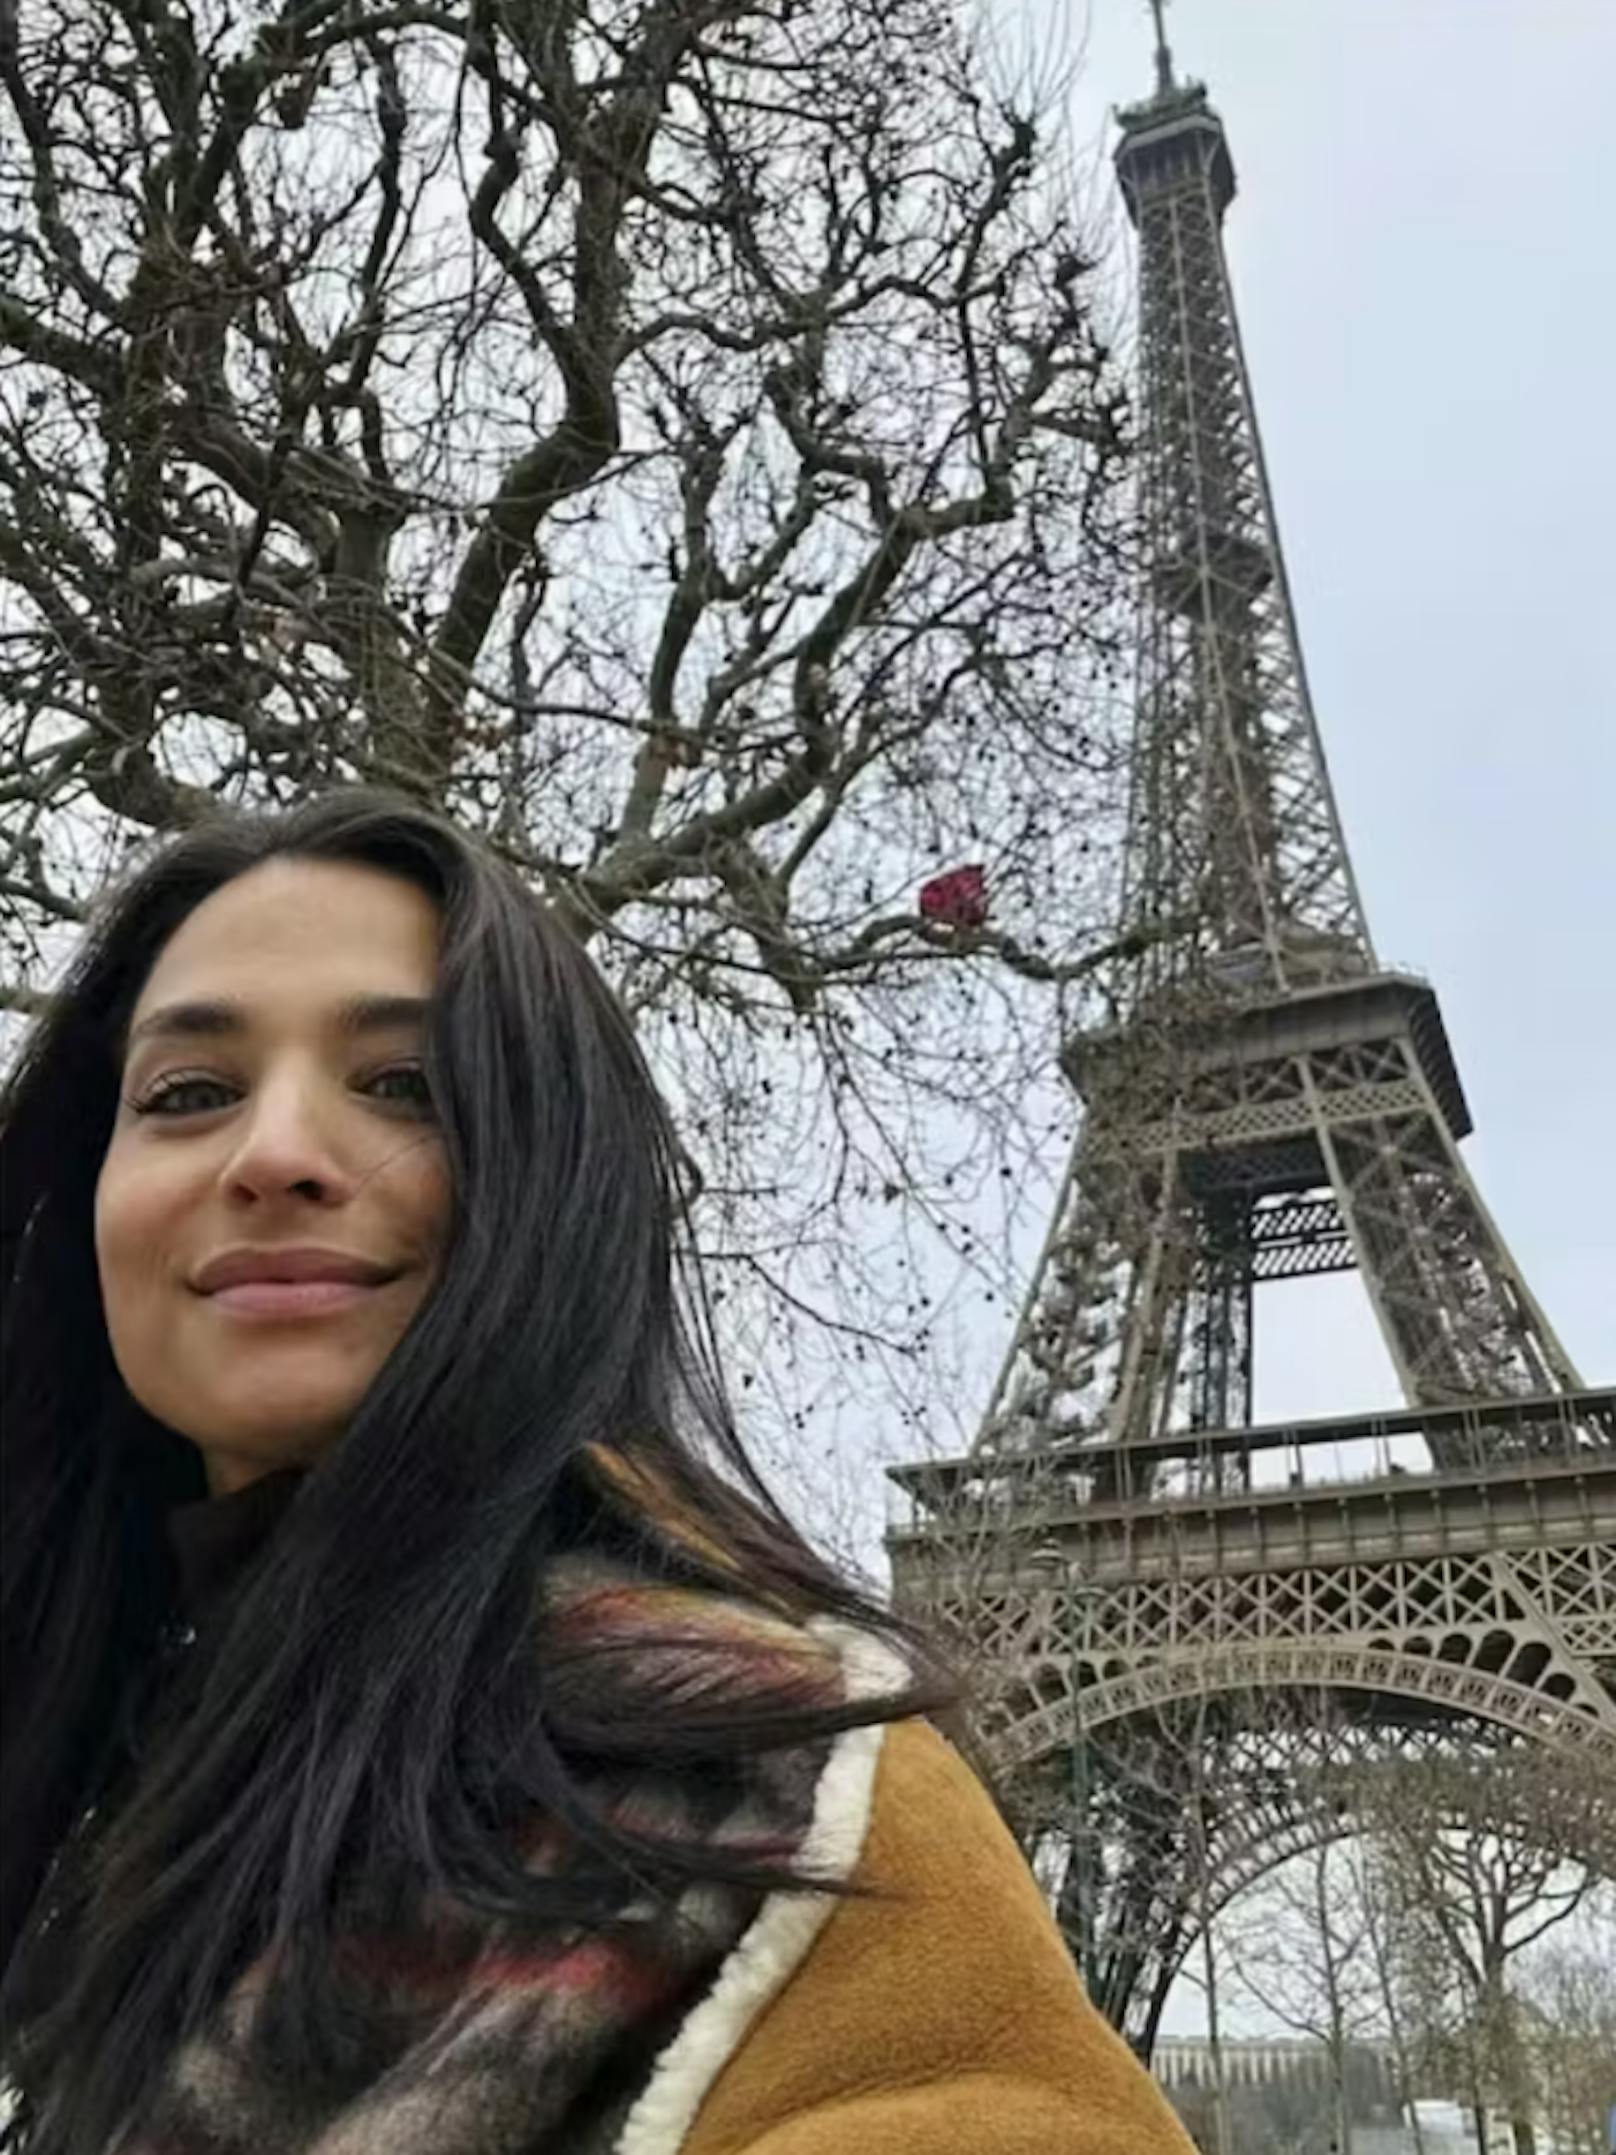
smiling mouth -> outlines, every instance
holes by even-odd
[[[234,1315],[265,1318],[298,1319],[334,1314],[356,1307],[391,1283],[390,1279],[371,1282],[331,1279],[301,1280],[253,1279],[214,1290],[205,1298],[212,1304]]]

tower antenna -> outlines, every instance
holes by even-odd
[[[1165,0],[1149,0],[1156,33],[1155,68],[1157,96],[1167,96],[1175,87],[1171,52],[1167,42],[1164,17]]]

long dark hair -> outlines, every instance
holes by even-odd
[[[362,863],[406,878],[437,901],[443,951],[427,1027],[427,1070],[449,1164],[453,1214],[441,1279],[380,1371],[340,1442],[311,1472],[206,1653],[196,1648],[195,1698],[144,1766],[98,1850],[94,1884],[63,1997],[29,2034],[23,2105],[63,2155],[107,2146],[150,2096],[157,2070],[207,2020],[232,1978],[273,1942],[280,2058],[316,2077],[333,2069],[333,1996],[326,1986],[341,1883],[405,1875],[486,1913],[560,1922],[608,1920],[629,1880],[672,1894],[696,1877],[764,1889],[798,1882],[788,1870],[724,1854],[645,1840],[610,1822],[592,1802],[530,1646],[535,1611],[554,1560],[603,1534],[648,1573],[667,1563],[666,1545],[589,1463],[614,1457],[661,1503],[698,1519],[715,1556],[712,1583],[799,1615],[840,1617],[898,1647],[914,1680],[900,1695],[828,1709],[759,1700],[615,1698],[610,1663],[591,1687],[590,1745],[651,1765],[690,1756],[736,1758],[922,1710],[952,1721],[954,1684],[921,1639],[844,1579],[787,1522],[750,1463],[724,1399],[697,1277],[682,1253],[672,1132],[623,1011],[577,943],[512,872],[449,823],[399,796],[351,787],[283,815],[218,817],[173,841],[104,905],[0,1100],[0,1320],[6,1334],[0,1461],[4,1471],[2,1665],[8,1737],[0,1792],[0,1950],[10,1964],[56,1848],[91,1791],[99,1747],[119,1701],[150,1665],[169,1608],[164,1512],[177,1498],[202,1493],[196,1451],[132,1400],[112,1361],[93,1254],[93,1193],[116,1105],[121,1036],[146,977],[170,934],[211,892],[277,856]],[[502,1823],[530,1805],[574,1833],[592,1860],[551,1878],[526,1871]]]

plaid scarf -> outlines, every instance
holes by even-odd
[[[263,1970],[248,1970],[227,2001],[217,2029],[177,2058],[158,2106],[127,2155],[485,2155],[534,2155],[538,2149],[609,2155],[662,2050],[758,1913],[758,1894],[703,1885],[660,1907],[642,1898],[609,1929],[524,1940],[496,1927],[476,1941],[422,1909],[418,1922],[354,1948],[350,1969],[369,1990],[374,2048],[359,2086],[307,2103],[251,2068],[247,2043]],[[758,1609],[717,1596],[635,1583],[581,1561],[570,1566],[556,1620],[559,1632],[632,1651],[636,1637],[676,1641],[645,1648],[635,1675],[652,1688],[676,1686],[692,1697],[719,1685],[833,1705],[843,1697],[838,1658],[821,1642]],[[593,1791],[616,1818],[642,1831],[789,1862],[802,1850],[829,1742],[765,1754],[723,1775],[625,1772]],[[524,1861],[541,1871],[566,1861],[565,1842],[553,1829],[538,1829],[524,1844]]]
[[[609,1926],[522,1936],[512,1926],[444,1912],[420,1898],[383,1929],[344,1937],[340,1975],[357,2008],[354,2066],[344,2085],[312,2092],[289,2085],[252,2041],[267,1978],[263,1961],[240,1976],[207,2032],[172,2059],[156,2102],[116,2155],[604,2155],[615,2149],[661,2054],[761,1912],[758,1892],[704,1884],[658,1900],[648,1894],[628,1904]],[[842,1626],[794,1623],[738,1596],[647,1582],[594,1555],[567,1557],[552,1572],[546,1640],[566,1668],[569,1648],[611,1647],[614,1679],[665,1699],[727,1698],[834,1707],[848,1697]],[[784,1864],[802,1863],[833,1738],[725,1762],[655,1771],[624,1767],[590,1777],[590,1792],[614,1819],[648,1834]],[[542,1823],[517,1842],[527,1868],[546,1873],[567,1862],[566,1837]],[[639,2134],[636,2147],[676,2147],[682,2137]]]

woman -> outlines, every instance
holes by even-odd
[[[587,960],[517,881],[446,824],[396,798],[355,789],[272,819],[220,820],[178,839],[105,908],[8,1087],[3,1113],[4,1551],[3,2029],[15,2113],[0,2139],[33,2155],[319,2150],[321,2155],[828,2155],[828,2150],[1140,2155],[1185,2145],[1143,2074],[1087,2006],[1029,1874],[978,1782],[935,1726],[954,1698],[916,1636],[832,1573],[773,1508],[734,1435],[706,1345],[678,1316],[671,1135],[625,1019]]]

